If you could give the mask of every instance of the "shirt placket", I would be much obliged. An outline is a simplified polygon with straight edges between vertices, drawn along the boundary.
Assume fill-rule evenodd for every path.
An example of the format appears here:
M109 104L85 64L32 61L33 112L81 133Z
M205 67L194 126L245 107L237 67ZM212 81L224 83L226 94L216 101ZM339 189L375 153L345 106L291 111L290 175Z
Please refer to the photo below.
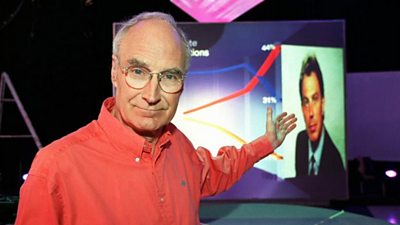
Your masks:
M165 161L166 156L162 146L155 146L154 153L152 159L152 173L155 183L157 195L158 203L163 222L163 224L173 224L173 215L171 210L170 203L171 202L169 198L166 194L165 179L166 179L165 175L165 171L164 167L166 166Z

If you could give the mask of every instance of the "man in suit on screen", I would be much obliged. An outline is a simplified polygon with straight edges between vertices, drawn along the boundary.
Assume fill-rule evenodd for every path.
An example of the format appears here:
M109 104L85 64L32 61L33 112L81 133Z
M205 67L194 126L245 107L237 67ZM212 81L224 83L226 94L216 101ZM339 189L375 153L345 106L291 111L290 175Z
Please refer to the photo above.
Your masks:
M302 110L306 127L306 129L300 132L297 137L296 144L296 156L295 158L296 176L316 176L323 177L327 175L344 176L345 174L343 163L339 152L332 140L327 130L324 125L324 108L325 104L324 87L321 70L318 62L316 56L307 56L303 62L300 75L300 80L299 84Z

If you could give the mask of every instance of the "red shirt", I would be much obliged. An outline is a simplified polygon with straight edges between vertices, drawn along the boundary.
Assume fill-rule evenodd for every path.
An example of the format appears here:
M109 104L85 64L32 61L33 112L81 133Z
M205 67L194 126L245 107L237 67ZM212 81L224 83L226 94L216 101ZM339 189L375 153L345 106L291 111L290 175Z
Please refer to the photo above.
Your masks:
M150 152L151 146L143 138L124 126L109 113L116 102L113 98L108 98L103 105L98 120L93 121L84 127L52 143L39 151L34 160L27 179L21 189L16 225L142 225L179 224L186 225L199 224L199 206L201 197L217 194L229 188L257 161L274 151L267 138L263 137L238 149L231 147L221 147L217 157L212 157L209 151L201 147L195 150L190 141L172 124L167 125L155 148L154 156Z

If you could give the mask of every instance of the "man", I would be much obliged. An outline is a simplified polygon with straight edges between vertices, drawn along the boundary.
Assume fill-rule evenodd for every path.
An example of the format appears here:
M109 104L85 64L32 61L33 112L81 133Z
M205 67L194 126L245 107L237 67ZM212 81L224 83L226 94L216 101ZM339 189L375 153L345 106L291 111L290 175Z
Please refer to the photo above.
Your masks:
M344 169L341 157L338 151L323 123L324 117L324 109L325 103L323 79L319 64L315 56L308 56L303 62L301 70L299 86L302 108L306 129L298 134L296 144L296 176L315 176L338 175L344 175Z
M177 27L172 17L161 13L143 13L126 22L114 39L111 72L111 79L116 91L115 97L108 98L104 102L98 120L92 122L75 132L47 146L38 153L32 165L28 178L21 189L21 195L16 224L44 224L48 225L59 224L65 225L80 224L100 225L183 224L199 224L199 206L201 197L217 194L229 188L256 162L269 154L282 143L286 135L294 129L296 119L293 115L281 114L273 122L271 108L267 114L267 130L266 134L239 149L232 147L222 147L217 157L212 157L209 151L203 148L195 150L189 140L170 122L174 116L183 87L184 75L188 68L190 55L190 50L184 35Z

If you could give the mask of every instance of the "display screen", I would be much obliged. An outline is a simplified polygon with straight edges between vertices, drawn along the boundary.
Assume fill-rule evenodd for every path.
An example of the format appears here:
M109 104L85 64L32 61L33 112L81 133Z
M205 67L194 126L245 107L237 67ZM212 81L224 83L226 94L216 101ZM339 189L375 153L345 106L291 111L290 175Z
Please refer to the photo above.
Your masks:
M266 108L271 105L275 116L284 111L297 114L298 126L286 139L284 143L271 155L260 161L230 190L212 198L219 199L285 199L320 200L343 199L347 197L346 159L345 103L344 25L342 21L297 21L295 22L238 22L223 24L179 23L179 25L187 35L192 49L192 63L185 82L185 88L181 97L177 113L173 121L189 138L196 147L203 146L216 155L220 146L233 145L238 147L264 134L266 127ZM317 64L322 81L318 80L317 72L312 71ZM300 83L301 73L308 73ZM311 154L316 161L311 165Z

